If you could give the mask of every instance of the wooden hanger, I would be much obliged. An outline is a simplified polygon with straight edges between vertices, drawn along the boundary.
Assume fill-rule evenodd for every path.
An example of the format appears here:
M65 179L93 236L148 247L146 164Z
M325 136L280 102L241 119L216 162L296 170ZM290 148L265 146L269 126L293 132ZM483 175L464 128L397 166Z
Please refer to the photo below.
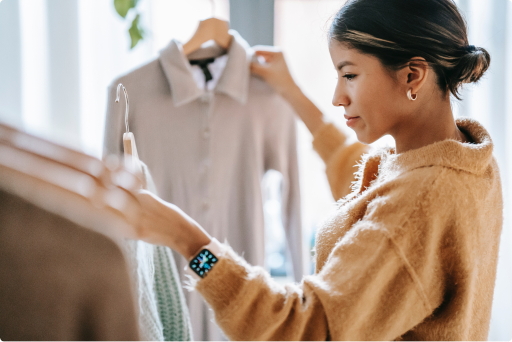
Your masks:
M186 56L199 49L202 45L208 41L213 40L222 48L228 50L230 46L233 36L229 32L229 22L213 17L199 22L199 25L191 39L183 45L183 51Z

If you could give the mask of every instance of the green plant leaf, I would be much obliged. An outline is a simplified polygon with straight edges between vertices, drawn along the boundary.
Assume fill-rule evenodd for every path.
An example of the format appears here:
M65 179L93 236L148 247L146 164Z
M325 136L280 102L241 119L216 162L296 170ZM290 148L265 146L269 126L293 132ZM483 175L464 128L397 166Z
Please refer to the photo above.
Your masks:
M132 24L129 30L129 32L131 40L131 49L133 49L138 43L138 42L144 38L144 32L142 28L141 28L139 24L140 14L137 14L135 18L133 19Z
M138 0L114 0L114 6L117 12L121 17L126 18L128 11L136 6Z

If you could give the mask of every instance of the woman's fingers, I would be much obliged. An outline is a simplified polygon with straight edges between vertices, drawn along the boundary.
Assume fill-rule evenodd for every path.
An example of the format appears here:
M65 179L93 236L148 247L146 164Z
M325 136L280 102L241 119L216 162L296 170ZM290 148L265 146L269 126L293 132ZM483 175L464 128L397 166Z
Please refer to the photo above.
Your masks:
M253 48L256 56L264 58L266 63L268 63L278 58L282 57L282 52L277 48L270 46L257 46Z
M274 46L262 45L257 45L253 47L253 51L254 50L256 54L270 54L278 52L280 52L280 49Z
M296 86L288 68L287 64L282 52L273 47L262 46L264 47L255 47L255 54L259 57L263 57L266 62L261 64L256 62L250 64L252 73L266 81L274 90L283 95L292 90Z
M265 78L265 75L268 69L268 66L260 64L261 63L256 62L252 62L250 66L250 68L251 72L257 76L262 77L260 78Z

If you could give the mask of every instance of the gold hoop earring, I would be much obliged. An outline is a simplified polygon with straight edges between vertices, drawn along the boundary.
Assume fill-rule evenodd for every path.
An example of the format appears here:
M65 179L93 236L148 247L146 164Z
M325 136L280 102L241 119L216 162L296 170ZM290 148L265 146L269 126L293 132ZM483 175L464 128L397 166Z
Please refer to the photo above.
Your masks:
M409 100L414 101L417 99L417 94L412 94L412 89L409 89L407 93L407 96Z

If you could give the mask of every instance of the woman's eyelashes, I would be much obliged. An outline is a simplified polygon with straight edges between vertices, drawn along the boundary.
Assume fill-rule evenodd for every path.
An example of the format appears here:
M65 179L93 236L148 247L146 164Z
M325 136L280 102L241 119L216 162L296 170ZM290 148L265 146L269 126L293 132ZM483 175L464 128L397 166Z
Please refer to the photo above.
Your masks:
M344 78L348 80L349 81L353 80L356 76L355 74L346 74L342 76Z

